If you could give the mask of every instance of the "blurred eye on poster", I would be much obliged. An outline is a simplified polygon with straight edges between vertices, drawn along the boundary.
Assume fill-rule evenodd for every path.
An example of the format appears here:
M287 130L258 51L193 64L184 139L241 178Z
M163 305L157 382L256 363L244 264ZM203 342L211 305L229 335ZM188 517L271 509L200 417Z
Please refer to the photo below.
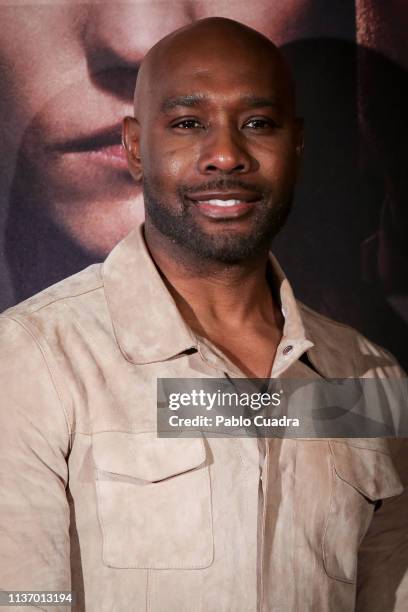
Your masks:
M285 2L224 0L174 2L158 0L119 2L34 1L29 4L15 0L0 3L0 114L1 118L0 225L0 306L2 310L103 258L144 217L141 189L130 176L121 143L121 123L124 116L132 114L133 89L139 66L147 50L166 34L197 19L218 15L241 21L270 37L284 52L294 72L297 89L298 112L305 120L305 154L293 209L286 226L272 246L301 300L326 315L351 325L391 351L407 368L408 282L407 274L408 246L408 211L405 201L407 174L406 164L407 120L408 10L404 2L290 0Z

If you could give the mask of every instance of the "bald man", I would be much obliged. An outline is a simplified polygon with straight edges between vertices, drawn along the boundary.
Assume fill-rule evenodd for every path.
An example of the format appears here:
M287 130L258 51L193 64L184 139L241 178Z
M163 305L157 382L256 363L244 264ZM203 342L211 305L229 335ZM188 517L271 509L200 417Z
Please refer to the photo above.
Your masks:
M257 612L406 610L406 508L399 446L382 439L337 440L157 437L156 398L158 378L309 378L401 376L391 356L350 329L325 318L298 303L269 246L289 212L303 147L302 123L296 116L292 81L286 65L270 41L258 33L231 20L211 18L178 30L158 43L145 58L135 94L135 116L124 120L123 137L130 173L144 191L146 221L119 244L102 265L92 266L4 313L0 322L0 387L2 391L0 466L0 587L7 591L75 591L74 609L99 612ZM387 609L369 596L372 582L382 581Z

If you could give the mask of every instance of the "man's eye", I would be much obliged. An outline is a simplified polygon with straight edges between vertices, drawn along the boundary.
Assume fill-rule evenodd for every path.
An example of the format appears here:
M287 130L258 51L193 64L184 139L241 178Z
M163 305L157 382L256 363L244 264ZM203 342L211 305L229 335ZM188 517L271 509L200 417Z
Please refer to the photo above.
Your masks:
M277 127L277 124L271 119L259 118L255 118L247 121L244 125L244 127L248 127L255 130L270 129Z
M198 129L203 127L201 123L197 120L193 119L185 119L174 123L172 127L179 128L187 130L194 129Z

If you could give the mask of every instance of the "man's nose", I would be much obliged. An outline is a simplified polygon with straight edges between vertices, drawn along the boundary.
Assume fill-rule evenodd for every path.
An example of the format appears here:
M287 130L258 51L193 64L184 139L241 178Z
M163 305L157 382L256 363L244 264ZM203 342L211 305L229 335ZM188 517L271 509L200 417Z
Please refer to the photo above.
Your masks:
M91 79L97 87L127 101L132 100L138 68L145 54L153 45L170 32L192 21L194 16L189 2L178 2L174 3L137 0L130 3L115 2L90 4L82 34L82 41L85 48L88 69Z
M256 162L248 152L244 138L238 131L232 127L224 127L216 130L212 130L203 142L198 164L199 171L203 174L233 174L237 173L242 174L247 173L253 170Z

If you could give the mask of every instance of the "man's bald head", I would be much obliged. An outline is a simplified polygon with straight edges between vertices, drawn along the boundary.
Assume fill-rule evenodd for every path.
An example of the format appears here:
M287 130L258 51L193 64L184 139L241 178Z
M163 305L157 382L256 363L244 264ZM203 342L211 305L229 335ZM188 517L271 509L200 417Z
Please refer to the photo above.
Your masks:
M302 124L295 116L293 84L289 69L277 48L264 35L229 19L211 18L200 21L176 31L157 43L146 56L139 74L135 96L135 118L125 118L123 133L130 171L136 180L142 182L146 215L145 231L150 240L164 241L169 249L182 249L177 255L200 261L215 261L233 265L267 252L272 238L283 224L289 211L302 150Z
M146 55L140 68L136 85L134 99L135 117L141 120L143 111L148 107L151 95L162 82L162 77L173 73L187 62L196 64L195 72L204 72L214 60L228 62L232 69L248 62L260 73L269 71L279 89L284 101L291 113L295 113L295 99L293 79L286 61L279 50L266 36L251 28L233 20L219 17L212 17L194 22L171 33L154 45Z

